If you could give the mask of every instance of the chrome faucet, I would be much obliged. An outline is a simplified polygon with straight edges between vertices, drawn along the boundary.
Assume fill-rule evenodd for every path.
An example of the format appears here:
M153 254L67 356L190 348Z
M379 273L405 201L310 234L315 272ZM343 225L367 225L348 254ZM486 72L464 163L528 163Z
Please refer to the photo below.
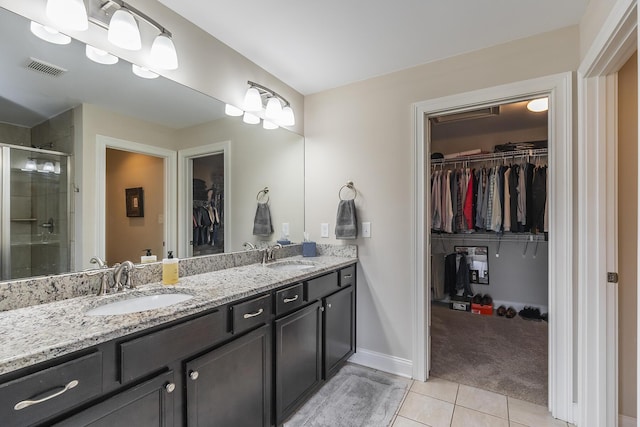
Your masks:
M243 243L243 247L247 248L247 250L255 250L256 248L256 246L252 243L248 241Z
M134 289L135 287L132 281L132 273L135 266L131 261L125 261L121 263L114 266L114 279L116 290L120 291L126 288ZM123 273L126 274L126 280L124 284L122 282L122 277Z
M265 249L263 253L263 265L265 265L269 262L271 261L275 261L276 259L275 253L277 249L282 249L283 246L279 243L278 243L274 245Z
M98 271L93 273L86 273L89 275L94 275L101 274L101 279L100 286L97 293L97 296L101 296L105 295L109 293L109 289L107 275L105 270L109 269L108 265L98 256L93 256L90 260L90 264L98 264Z
M98 256L94 256L90 259L90 263L93 264L98 264L98 266L100 269L107 268L109 268L108 267L104 260L103 260Z

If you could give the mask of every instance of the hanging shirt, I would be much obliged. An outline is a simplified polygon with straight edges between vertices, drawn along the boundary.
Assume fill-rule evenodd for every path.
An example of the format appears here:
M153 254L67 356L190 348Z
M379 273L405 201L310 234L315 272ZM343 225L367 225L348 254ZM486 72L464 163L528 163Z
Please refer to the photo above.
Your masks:
M511 173L512 171L510 167L505 170L504 177L504 206L503 229L505 231L511 231L511 221L510 186L507 184L510 180Z

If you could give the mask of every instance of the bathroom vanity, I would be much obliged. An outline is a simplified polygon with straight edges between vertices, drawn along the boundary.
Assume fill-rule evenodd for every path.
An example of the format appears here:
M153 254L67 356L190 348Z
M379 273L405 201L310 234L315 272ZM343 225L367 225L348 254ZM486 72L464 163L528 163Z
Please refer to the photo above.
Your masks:
M0 336L7 345L0 353L0 418L6 426L48 425L79 426L143 425L148 426L262 426L279 425L315 392L355 351L356 259L320 255L309 267L298 270L254 264L181 278L180 284L173 288L151 283L136 290L104 297L87 296L4 312ZM133 294L155 294L169 292L185 293L194 296L190 300L160 309L121 315L89 316L86 311L111 301L129 297ZM304 263L300 256L281 263Z

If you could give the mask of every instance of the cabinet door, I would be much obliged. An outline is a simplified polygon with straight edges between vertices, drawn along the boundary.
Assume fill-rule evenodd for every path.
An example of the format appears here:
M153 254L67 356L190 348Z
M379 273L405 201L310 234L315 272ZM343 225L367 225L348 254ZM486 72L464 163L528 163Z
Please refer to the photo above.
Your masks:
M174 396L177 392L174 382L174 371L170 371L118 394L54 425L59 426L83 426L100 427L127 426L170 427L174 426Z
M353 354L355 349L355 298L353 285L346 288L324 299L324 370L325 378L331 377L339 367L339 364Z
M248 427L269 426L271 421L271 350L271 327L266 325L202 356L186 363L187 414L188 426L223 426Z
M321 362L321 319L320 302L318 301L314 304L275 321L276 363L276 418L277 424L281 424L314 389L322 381Z

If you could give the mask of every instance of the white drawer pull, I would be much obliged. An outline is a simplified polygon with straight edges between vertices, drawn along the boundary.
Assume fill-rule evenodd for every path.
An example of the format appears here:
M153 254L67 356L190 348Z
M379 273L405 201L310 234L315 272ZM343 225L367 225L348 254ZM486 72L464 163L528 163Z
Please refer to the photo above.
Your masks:
M285 303L289 303L297 300L299 296L297 295L293 296L295 297L289 298L284 298L283 301Z
M243 318L246 319L247 319L258 316L263 313L264 310L261 307L257 312L253 313L248 313L243 315Z
M50 395L37 400L26 400L19 402L14 406L14 410L21 410L33 405L45 402L61 395L67 391L75 387L79 384L79 380L72 380L65 386L60 390Z

